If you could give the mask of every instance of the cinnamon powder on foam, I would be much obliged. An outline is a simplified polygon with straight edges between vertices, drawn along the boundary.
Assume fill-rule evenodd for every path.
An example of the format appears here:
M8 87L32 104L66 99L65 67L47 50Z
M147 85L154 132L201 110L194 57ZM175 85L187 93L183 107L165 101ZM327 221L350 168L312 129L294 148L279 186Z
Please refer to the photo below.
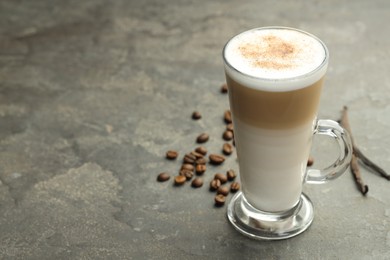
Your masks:
M251 61L252 66L260 68L272 69L277 70L290 68L294 67L293 61L299 50L293 45L276 36L263 36L265 37L260 37L258 42L253 42L241 44L238 48L242 56Z

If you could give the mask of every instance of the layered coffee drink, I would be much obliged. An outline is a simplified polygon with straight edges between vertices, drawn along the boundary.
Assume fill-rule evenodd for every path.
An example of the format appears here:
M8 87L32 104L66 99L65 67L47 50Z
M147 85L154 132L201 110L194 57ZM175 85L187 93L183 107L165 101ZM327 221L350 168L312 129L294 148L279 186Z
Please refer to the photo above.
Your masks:
M281 27L268 27L247 31L236 36L227 43L223 51L227 84L229 89L229 96L234 125L235 137L243 193L248 203L257 209L268 212L279 212L288 210L294 207L299 201L305 176L307 160L309 156L323 79L327 69L328 61L328 52L326 47L318 38L305 32Z

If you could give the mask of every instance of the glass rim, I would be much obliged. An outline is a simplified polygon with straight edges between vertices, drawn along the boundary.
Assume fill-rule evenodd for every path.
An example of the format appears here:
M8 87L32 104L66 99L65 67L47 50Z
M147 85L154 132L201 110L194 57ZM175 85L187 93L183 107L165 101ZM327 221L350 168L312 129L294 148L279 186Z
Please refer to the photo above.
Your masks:
M228 40L224 46L222 53L223 60L225 65L226 66L235 73L236 73L254 81L259 81L270 83L279 83L297 81L302 79L307 78L314 74L323 68L328 64L329 58L329 52L327 47L324 42L314 35L303 30L290 27L278 26L268 26L264 27L259 27L247 30L235 35ZM286 30L294 31L299 32L308 36L314 39L320 43L324 50L324 58L320 64L312 70L309 71L303 74L291 77L283 78L274 78L258 77L245 73L241 71L235 67L227 60L226 55L226 51L227 47L231 42L235 38L245 33L253 31L261 30L265 30L265 29Z

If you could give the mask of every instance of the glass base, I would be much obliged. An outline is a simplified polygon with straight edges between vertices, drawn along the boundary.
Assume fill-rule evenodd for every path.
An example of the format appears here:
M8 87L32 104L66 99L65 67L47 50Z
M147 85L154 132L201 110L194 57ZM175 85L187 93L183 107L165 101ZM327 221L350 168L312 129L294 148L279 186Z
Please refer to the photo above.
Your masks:
M313 206L311 201L303 192L298 203L294 208L285 212L270 213L261 211L256 209L248 203L242 193L243 192L238 192L231 200L228 205L227 214L229 220L238 231L251 238L265 240L277 240L286 239L298 235L306 230L312 222L314 215Z

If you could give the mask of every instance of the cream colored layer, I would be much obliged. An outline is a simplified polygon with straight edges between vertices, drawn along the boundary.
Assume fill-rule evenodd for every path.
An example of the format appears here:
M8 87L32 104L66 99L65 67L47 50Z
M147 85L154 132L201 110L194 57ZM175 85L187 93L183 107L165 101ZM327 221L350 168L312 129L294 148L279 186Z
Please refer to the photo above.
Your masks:
M242 187L245 196L249 203L260 210L271 212L284 211L292 208L298 202L302 189L303 178L305 174L307 161L310 151L313 129L314 127L312 122L300 126L293 129L275 131L254 127L234 118L235 136Z
M229 90L230 105L234 118L237 118L249 125L256 127L268 129L279 129L294 128L313 120L316 116L321 94L323 78L311 85L304 88L292 91L282 92L275 92L256 90L245 86L233 80L227 73L226 78Z

